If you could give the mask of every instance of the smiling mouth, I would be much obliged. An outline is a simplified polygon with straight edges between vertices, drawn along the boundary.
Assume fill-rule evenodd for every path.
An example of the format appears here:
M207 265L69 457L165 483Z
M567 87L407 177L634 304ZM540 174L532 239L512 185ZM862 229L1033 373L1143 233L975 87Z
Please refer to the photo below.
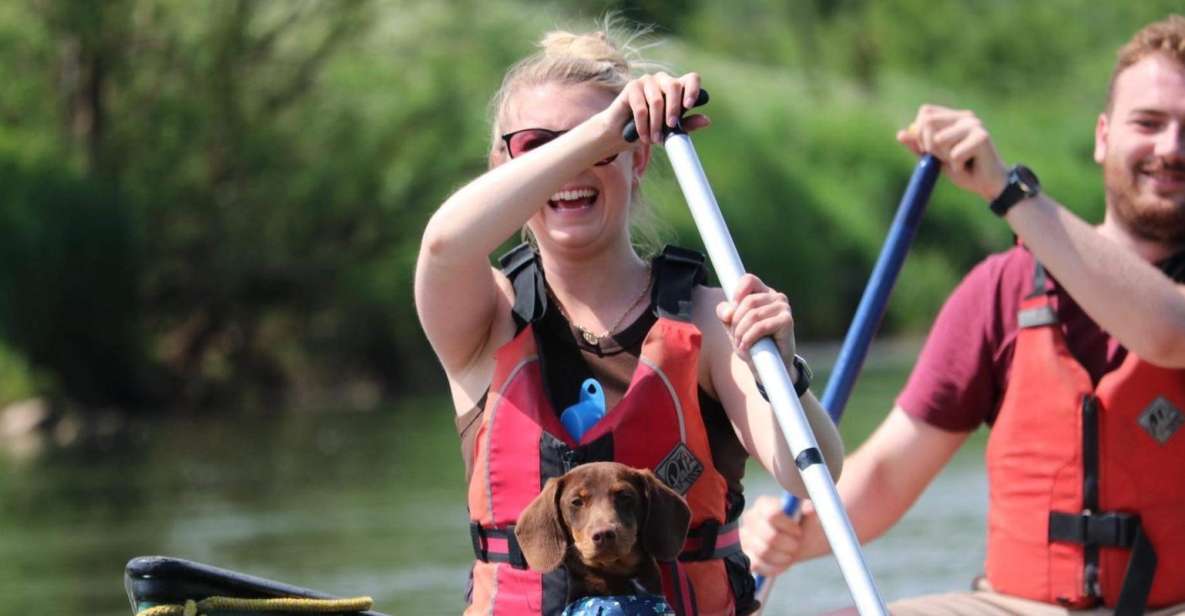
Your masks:
M552 195L548 200L549 207L559 210L571 210L587 208L591 207L596 200L599 193L595 189L589 188L579 188L581 189L563 190Z
M1147 169L1142 170L1142 175L1152 182L1154 186L1162 189L1167 188L1174 191L1185 187L1185 168L1171 167L1157 167L1159 168Z

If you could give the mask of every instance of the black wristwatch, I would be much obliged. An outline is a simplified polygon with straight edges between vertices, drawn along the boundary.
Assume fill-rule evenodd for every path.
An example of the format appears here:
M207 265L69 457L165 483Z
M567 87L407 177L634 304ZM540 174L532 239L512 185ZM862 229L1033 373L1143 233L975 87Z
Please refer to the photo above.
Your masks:
M1032 170L1023 165L1017 165L1012 168L1007 177L1007 183L1003 191L989 205L992 212L1002 218L1014 205L1023 200L1035 196L1040 193L1040 185L1037 177Z
M792 364L795 368L798 374L798 378L792 382L797 397L801 398L806 393L810 386L813 378L813 373L804 359L795 353L792 360ZM769 397L763 385L758 381L756 386L759 393L768 403Z
M810 386L813 378L813 373L804 359L795 353L792 360L792 364L798 373L798 379L793 382L795 393L800 398L806 393Z

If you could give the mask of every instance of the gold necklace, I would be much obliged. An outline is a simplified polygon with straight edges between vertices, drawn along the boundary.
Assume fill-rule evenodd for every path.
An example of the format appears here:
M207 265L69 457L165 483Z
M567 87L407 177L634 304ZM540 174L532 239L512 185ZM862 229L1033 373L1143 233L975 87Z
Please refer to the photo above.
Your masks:
M601 339L607 338L616 332L628 315L636 309L647 296L653 282L652 277L648 274L647 281L641 292L632 303L610 328L600 335L596 335L593 331L575 323L548 284L545 282L546 291L568 323L578 331L585 342L594 346L599 345Z

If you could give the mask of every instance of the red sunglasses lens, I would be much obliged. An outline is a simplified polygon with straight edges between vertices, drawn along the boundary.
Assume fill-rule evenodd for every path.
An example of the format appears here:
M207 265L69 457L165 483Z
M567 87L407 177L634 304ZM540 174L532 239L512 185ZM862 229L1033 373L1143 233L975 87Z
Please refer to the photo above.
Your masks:
M556 138L559 134L543 129L529 129L512 134L508 141L508 145L509 153L512 158L534 149L547 143Z
M508 134L503 137L510 157L514 158L541 146L555 139L566 131L558 132L540 128L535 129L527 129ZM597 166L607 165L616 159L617 153L596 163Z

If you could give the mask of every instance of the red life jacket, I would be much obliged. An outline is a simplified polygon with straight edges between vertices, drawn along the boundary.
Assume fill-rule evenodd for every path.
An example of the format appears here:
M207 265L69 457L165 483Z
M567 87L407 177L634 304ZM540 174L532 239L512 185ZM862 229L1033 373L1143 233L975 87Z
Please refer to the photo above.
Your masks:
M1093 386L1091 377L1069 351L1045 287L1044 272L1038 264L1032 293L1022 301L1010 381L988 442L987 454L990 494L986 574L993 588L1002 593L1077 608L1102 604L1126 615L1185 601L1185 433L1182 412L1185 407L1185 370L1160 368L1129 352L1123 363Z
M470 604L465 614L513 615L560 614L567 602L567 575L563 568L545 575L528 570L512 530L520 514L547 481L584 462L612 460L637 468L651 468L662 481L685 497L692 512L691 530L679 562L661 563L665 597L679 615L728 615L755 610L751 585L734 592L723 558L740 553L736 519L729 519L726 480L715 468L698 402L698 358L702 333L689 321L691 289L703 279L703 256L669 247L655 263L657 279L654 294L659 317L644 339L638 364L624 397L577 441L565 431L546 391L542 354L532 322L541 317L547 302L535 253L522 246L503 258L503 268L514 284L516 295L515 314L521 328L515 338L497 351L495 371L474 444L468 502L475 555Z

